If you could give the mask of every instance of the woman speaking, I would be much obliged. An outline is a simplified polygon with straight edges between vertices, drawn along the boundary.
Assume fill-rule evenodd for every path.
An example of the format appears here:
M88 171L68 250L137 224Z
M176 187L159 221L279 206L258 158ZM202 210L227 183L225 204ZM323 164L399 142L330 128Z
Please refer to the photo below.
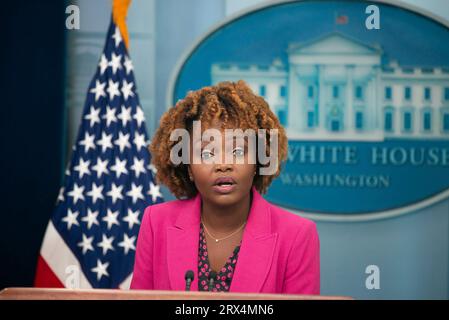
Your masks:
M226 82L192 91L164 114L150 146L153 164L157 170L157 181L166 185L178 200L152 205L146 208L138 238L131 289L216 291L263 293L320 294L319 238L313 222L271 204L262 197L274 178L280 174L281 164L287 158L287 138L284 129L263 98L254 94L244 81L233 82ZM230 148L223 148L229 145L226 133L232 129L251 130L258 132L263 129L264 135L257 134L257 153L250 147L249 138L245 136L243 145L234 147L234 135ZM195 122L200 123L202 132L212 129L214 133L223 133L222 147L212 148L203 139L194 140ZM183 130L189 135L189 147L172 152L177 142L173 140L172 133L176 130ZM276 155L275 168L267 174L266 158L259 156ZM173 161L174 155L190 160L179 163ZM266 152L260 152L260 141L266 141ZM197 150L201 161L192 161ZM222 161L225 157L234 161ZM273 149L273 140L278 143Z

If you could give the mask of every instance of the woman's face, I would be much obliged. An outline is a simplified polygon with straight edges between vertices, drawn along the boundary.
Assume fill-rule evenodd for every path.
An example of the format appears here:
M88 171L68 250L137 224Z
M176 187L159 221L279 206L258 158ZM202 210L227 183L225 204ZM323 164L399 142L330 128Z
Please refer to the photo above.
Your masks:
M219 123L209 128L220 130L222 139L221 150L208 147L209 141L202 142L198 140L194 142L192 135L191 148L191 159L195 148L200 148L202 164L191 163L189 166L189 173L203 200L218 206L231 206L243 200L250 192L255 174L256 167L255 162L256 155L248 152L248 142L245 137L244 147L233 142L234 145L226 151L226 139L229 145L230 141L236 141L235 137L226 137ZM232 159L232 161L225 161L225 152L230 153L227 160Z

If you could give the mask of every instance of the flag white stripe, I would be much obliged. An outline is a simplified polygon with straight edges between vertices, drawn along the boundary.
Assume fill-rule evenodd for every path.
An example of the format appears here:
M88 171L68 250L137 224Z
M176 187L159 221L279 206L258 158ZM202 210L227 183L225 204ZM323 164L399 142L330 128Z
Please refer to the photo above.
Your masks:
M125 290L129 290L130 288L131 283L132 279L133 273L129 273L131 274L120 284L119 288Z
M41 249L41 255L53 272L65 287L67 287L66 280L73 274L66 267L73 266L78 267L79 273L79 289L88 289L93 288L85 276L76 257L66 244L63 239L55 228L51 220L49 221Z

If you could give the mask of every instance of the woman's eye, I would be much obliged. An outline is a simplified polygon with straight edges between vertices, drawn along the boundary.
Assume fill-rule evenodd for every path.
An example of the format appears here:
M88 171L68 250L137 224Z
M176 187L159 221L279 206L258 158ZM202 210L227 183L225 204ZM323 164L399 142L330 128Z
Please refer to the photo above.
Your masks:
M201 157L204 159L211 159L209 158L213 157L213 153L211 151L207 150L203 150L201 153Z
M245 153L243 148L237 148L233 150L233 154L236 156L244 156Z

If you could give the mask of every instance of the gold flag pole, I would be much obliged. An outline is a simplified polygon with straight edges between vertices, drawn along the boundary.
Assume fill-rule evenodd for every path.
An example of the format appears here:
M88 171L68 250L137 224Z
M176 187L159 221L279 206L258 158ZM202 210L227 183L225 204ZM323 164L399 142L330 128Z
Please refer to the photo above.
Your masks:
M129 49L129 36L126 23L126 18L128 9L131 2L131 0L113 0L112 9L113 20L118 27L121 33L124 42L127 49Z

